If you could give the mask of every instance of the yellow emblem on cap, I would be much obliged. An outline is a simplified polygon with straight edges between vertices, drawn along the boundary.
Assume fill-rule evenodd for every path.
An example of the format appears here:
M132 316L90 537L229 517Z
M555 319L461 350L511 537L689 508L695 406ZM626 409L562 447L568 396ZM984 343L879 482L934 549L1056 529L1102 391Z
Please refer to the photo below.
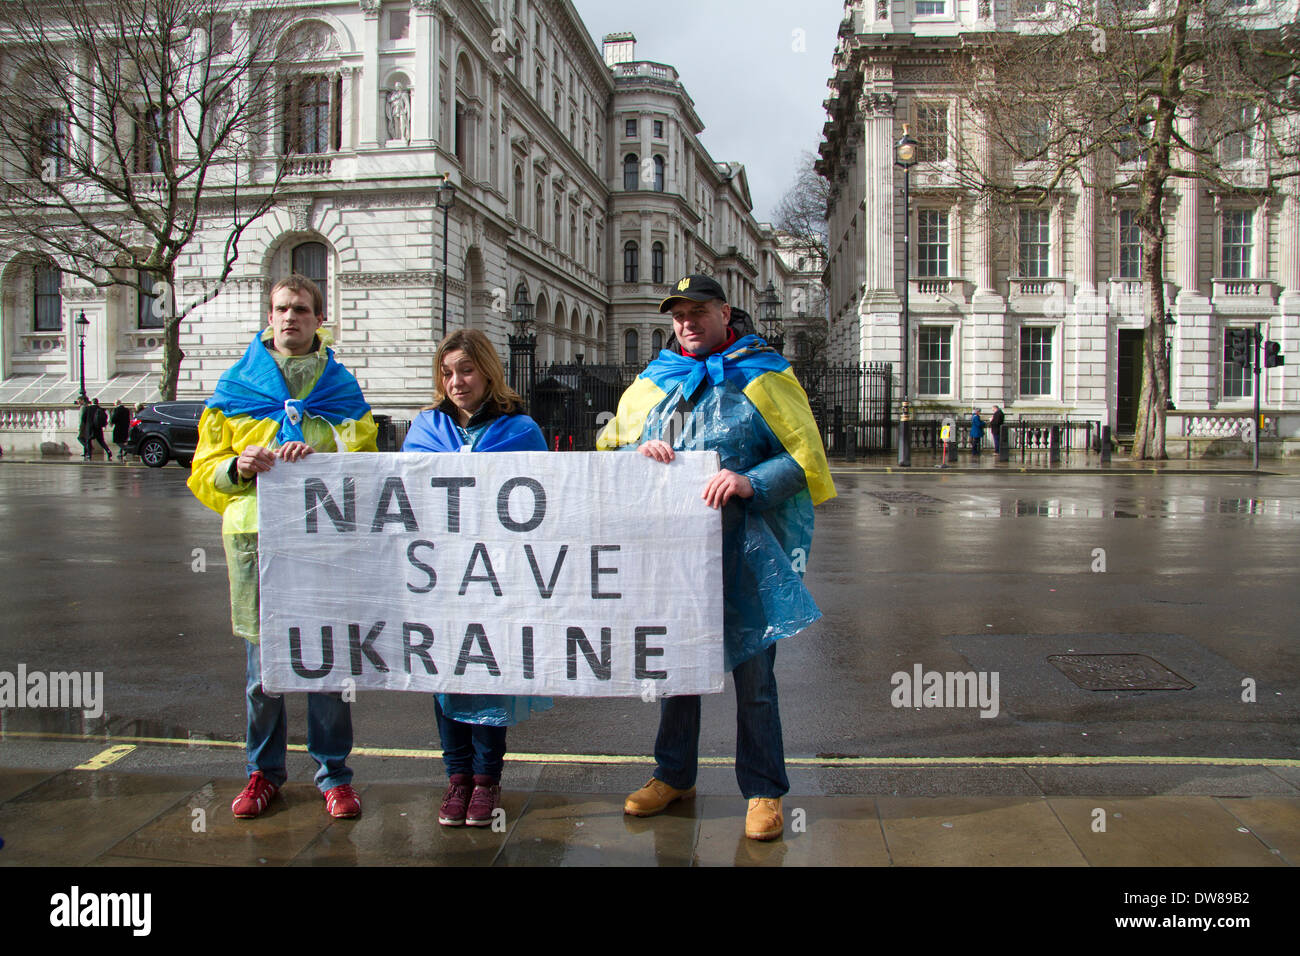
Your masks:
M688 277L680 280L676 287L678 291L684 291L689 287L690 283L690 278Z

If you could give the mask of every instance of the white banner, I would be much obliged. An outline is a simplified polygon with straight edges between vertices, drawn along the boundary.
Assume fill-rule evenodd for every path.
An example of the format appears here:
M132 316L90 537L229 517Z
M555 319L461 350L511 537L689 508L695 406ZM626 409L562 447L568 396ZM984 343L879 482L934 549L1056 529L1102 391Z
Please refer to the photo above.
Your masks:
M716 452L681 453L667 466L634 453L520 453L314 454L297 463L280 462L258 478L262 662L264 687L270 692L375 689L558 696L654 696L719 692L723 684L723 617L720 513L705 505L700 492L719 467Z

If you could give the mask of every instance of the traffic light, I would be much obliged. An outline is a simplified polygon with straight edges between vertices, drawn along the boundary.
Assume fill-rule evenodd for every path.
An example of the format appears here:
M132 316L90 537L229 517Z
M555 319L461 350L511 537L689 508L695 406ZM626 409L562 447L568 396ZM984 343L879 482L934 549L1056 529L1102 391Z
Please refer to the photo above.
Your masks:
M1250 365L1250 350L1252 330L1246 329L1231 329L1229 333L1229 362L1247 369Z
M1281 347L1280 343L1273 341L1265 341L1264 346L1265 350L1264 365L1267 368L1277 367L1285 364L1285 358L1281 353Z

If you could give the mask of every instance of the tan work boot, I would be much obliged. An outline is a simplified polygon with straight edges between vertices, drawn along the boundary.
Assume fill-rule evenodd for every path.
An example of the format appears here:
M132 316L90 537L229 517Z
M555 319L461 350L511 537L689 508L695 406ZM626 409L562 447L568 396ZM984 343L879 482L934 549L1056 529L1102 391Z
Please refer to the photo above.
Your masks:
M763 841L772 840L782 835L783 829L782 798L760 798L749 799L746 820L746 836L751 839Z
M663 812L674 802L694 796L695 791L694 787L683 790L676 789L656 778L651 778L645 785L626 799L624 809L625 814L641 817L652 816Z

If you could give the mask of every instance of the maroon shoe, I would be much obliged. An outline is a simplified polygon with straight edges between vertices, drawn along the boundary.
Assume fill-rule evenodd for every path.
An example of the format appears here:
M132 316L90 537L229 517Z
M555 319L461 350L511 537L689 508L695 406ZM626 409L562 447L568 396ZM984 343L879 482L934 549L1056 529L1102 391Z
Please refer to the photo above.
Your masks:
M232 803L232 811L235 817L241 819L254 819L263 812L277 792L279 788L268 780L261 771L255 771L250 777L246 787Z
M355 818L361 816L361 803L358 795L351 785L340 785L327 790L323 794L327 811L331 817L343 819Z
M467 810L473 786L474 778L468 774L454 774L449 777L449 785L443 796L439 811L438 823L444 826L462 826L466 821Z
M490 826L493 821L493 813L500 803L500 788L498 779L482 775L474 775L473 780L474 786L466 814L465 823L469 826Z

